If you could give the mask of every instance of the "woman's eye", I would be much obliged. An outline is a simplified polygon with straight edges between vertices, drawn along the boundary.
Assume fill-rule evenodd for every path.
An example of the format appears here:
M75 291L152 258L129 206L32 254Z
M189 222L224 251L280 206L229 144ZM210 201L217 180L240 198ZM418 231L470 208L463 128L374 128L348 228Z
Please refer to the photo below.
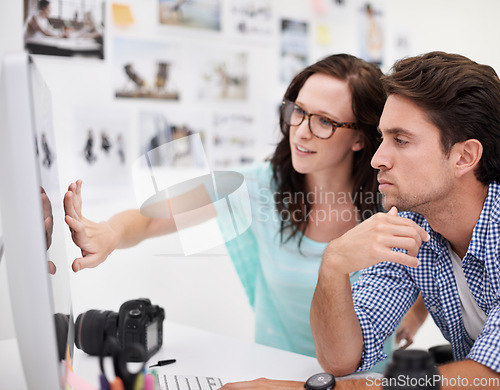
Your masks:
M301 115L305 114L305 111L298 106L295 106L294 108L294 112Z
M331 127L332 127L332 123L328 120L326 118L320 117L319 118L319 122L321 126L326 128Z
M398 145L404 145L408 143L408 141L402 140L399 138L395 137L394 140Z

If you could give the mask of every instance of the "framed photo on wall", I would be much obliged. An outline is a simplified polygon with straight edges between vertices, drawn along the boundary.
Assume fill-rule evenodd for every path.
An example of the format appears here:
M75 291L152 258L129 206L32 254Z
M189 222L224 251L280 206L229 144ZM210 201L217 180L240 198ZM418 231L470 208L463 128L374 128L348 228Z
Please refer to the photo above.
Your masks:
M105 1L101 0L30 0L25 2L23 36L25 49L32 54L37 54L70 57L92 57L104 59Z

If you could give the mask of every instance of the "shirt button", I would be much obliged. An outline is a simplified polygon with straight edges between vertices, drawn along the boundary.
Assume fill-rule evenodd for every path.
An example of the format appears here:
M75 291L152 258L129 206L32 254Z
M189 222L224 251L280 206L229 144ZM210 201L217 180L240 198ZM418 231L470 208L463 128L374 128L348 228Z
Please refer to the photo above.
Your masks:
M438 311L437 310L437 307L435 306L431 306L429 309L429 311L434 312Z

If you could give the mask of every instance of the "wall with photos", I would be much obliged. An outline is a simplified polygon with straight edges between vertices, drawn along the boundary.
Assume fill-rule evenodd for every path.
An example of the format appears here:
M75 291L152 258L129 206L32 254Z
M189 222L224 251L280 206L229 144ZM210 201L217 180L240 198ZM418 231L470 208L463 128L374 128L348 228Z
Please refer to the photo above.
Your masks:
M458 52L500 70L500 52L482 43L500 34L496 17L500 12L500 3L489 0L468 1L444 0L438 1L372 0L368 10L364 0L193 0L176 9L173 0L86 1L91 5L96 26L86 28L83 9L68 10L76 1L52 0L57 5L53 20L68 28L68 34L80 34L82 45L75 56L62 56L65 52L51 50L71 41L61 38L49 45L51 55L37 54L36 61L52 92L56 141L53 146L59 161L62 188L79 177L84 180L85 213L91 219L102 220L123 209L136 206L131 172L135 161L147 150L160 143L194 133L200 134L207 165L212 169L228 169L261 160L270 154L278 137L277 114L281 98L290 79L297 70L325 55L337 52L348 52L379 63L386 71L396 58L433 50ZM123 300L140 296L167 298L166 316L170 319L243 338L252 338L252 312L223 247L218 247L201 255L184 258L179 238L172 235L146 242L135 248L114 253L99 269L72 274L75 314L94 308L117 310ZM0 45L0 54L27 46L36 54L48 48L34 36L23 42L23 4L4 4L0 5L0 24L4 33ZM9 309L5 262L0 263L0 308ZM15 333L9 315L0 324L0 338L12 337ZM77 249L69 245L70 259L78 256ZM149 280L146 288L136 280ZM434 335L435 329L429 326L428 333Z

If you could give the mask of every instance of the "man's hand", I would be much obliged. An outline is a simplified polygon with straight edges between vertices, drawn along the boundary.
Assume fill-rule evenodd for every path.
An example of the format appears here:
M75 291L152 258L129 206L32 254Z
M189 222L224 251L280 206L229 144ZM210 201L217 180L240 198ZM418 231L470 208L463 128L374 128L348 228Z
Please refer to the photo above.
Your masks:
M378 213L347 232L339 238L332 241L325 252L323 265L332 264L337 272L344 275L367 268L375 264L385 261L390 261L413 267L419 266L419 262L416 256L423 241L430 240L427 232L413 221L406 218L399 217L397 209L393 206L388 213ZM393 248L405 249L409 254L393 251Z
M82 214L82 206L81 191L82 183L80 179L75 183L71 183L64 197L65 220L70 229L73 241L81 249L82 257L74 260L72 267L75 272L85 268L93 268L104 262L111 252L116 249L120 241L119 234L113 226L108 222L96 223L85 218Z
M269 390L304 390L304 382L280 380L272 380L264 378L261 378L250 381L229 383L220 388L223 390L243 390L247 389L252 390L260 389ZM367 385L367 382L363 379L355 379L349 380L338 380L335 387L336 390L363 390L380 390L380 386L371 385Z
M239 382L229 383L226 384L220 389L225 390L232 390L255 389L265 389L288 390L304 390L304 382L293 381L277 380L272 380L264 378L260 378L250 381Z

